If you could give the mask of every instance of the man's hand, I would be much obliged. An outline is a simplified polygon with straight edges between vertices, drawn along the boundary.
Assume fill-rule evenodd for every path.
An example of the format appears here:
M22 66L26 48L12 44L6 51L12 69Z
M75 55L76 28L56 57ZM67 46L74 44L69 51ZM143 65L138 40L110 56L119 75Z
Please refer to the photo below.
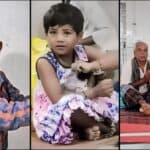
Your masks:
M150 70L147 70L144 76L144 79L147 81L145 82L149 82L150 80Z

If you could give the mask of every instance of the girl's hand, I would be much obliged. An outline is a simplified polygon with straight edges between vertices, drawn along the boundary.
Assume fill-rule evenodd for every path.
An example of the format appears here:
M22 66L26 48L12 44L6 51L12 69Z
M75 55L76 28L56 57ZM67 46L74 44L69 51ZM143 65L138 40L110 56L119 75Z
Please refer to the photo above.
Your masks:
M72 69L72 70L81 72L86 73L99 71L100 67L100 63L98 61L88 62L82 61L78 61L76 62L71 65Z
M96 87L95 88L95 92L98 97L110 97L112 94L114 89L113 86L113 80L111 79L105 79L101 81L100 81Z
M91 70L90 64L91 63L82 61L78 61L74 63L71 65L72 70L81 72L86 73L90 72Z
M113 83L112 79L105 79L101 81L95 86L96 87L91 88L86 91L85 90L85 95L89 98L91 99L99 97L110 97L112 94L114 89L113 88Z

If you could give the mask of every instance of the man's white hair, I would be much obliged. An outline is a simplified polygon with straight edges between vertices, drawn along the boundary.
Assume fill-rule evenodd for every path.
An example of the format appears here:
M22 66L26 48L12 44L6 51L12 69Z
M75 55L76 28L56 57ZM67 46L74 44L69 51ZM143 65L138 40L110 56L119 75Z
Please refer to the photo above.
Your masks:
M144 45L148 50L148 44L146 42L142 41L137 41L134 46L134 52L139 45Z

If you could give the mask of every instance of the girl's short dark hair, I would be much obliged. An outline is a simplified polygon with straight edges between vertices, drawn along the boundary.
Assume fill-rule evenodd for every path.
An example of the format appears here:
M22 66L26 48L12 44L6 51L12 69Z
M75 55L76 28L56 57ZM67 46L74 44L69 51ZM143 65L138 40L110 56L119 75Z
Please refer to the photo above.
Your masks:
M76 7L72 6L74 5L68 4L60 3L55 5L54 5L48 10L44 16L43 20L44 28L46 35L48 32L48 30L50 26L61 25L59 26L64 25L68 24L71 25L77 34L81 32L82 32L83 28L84 19L82 14L80 10Z

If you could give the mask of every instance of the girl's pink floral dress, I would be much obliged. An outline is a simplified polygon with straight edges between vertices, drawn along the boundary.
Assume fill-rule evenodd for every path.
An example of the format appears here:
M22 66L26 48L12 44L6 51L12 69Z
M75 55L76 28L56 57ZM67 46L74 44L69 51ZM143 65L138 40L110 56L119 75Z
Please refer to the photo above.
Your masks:
M76 73L71 70L71 68L66 68L62 65L59 62L55 56L52 52L48 52L47 54L43 56L54 68L56 72L58 78L62 87L65 89L66 93L56 104L52 104L51 100L48 97L44 90L40 81L39 82L37 87L35 91L34 99L33 114L33 122L36 132L37 136L44 141L54 144L68 144L72 143L73 139L73 134L71 124L71 115L75 110L79 108L81 109L90 116L94 117L96 121L101 121L105 118L110 118L114 124L118 122L118 95L114 92L111 98L105 97L100 97L91 100L86 98L85 96L81 94L83 89L87 87L87 80L82 81L78 79ZM88 59L83 46L81 45L76 45L74 49L75 51L75 61L80 60L84 61L88 61Z

